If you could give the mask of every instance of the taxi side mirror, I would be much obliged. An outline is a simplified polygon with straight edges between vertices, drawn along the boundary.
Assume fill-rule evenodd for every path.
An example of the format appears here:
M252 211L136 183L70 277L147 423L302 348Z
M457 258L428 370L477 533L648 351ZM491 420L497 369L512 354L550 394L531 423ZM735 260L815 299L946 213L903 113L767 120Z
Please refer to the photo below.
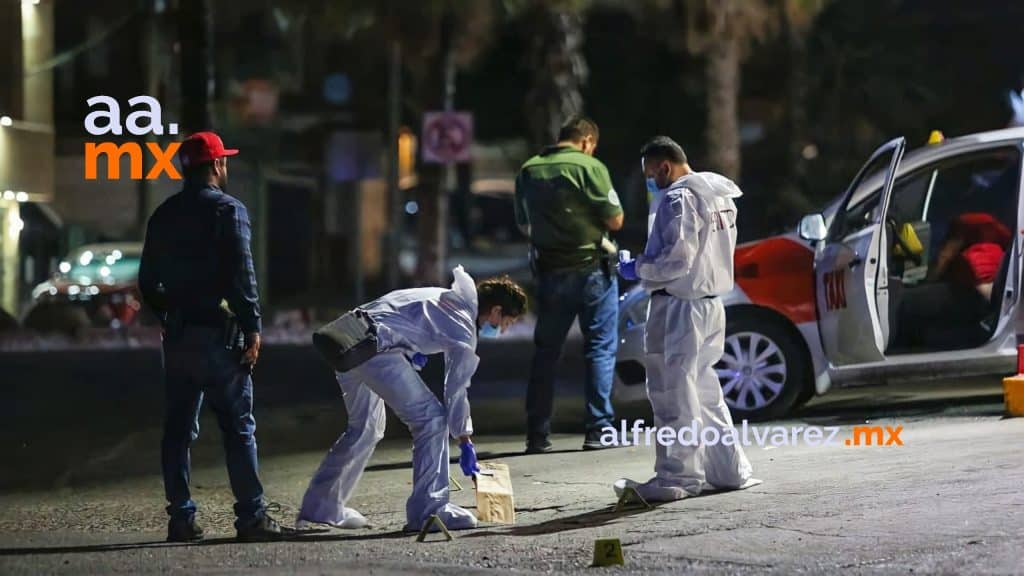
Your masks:
M800 222L798 232L800 237L805 240L815 242L824 240L827 237L828 231L823 214L817 213L804 216Z

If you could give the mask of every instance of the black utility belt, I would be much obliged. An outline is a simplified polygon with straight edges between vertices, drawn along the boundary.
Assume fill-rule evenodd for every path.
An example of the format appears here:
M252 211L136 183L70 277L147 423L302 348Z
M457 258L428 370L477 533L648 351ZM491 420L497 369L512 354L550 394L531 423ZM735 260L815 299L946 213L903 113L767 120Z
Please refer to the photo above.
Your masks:
M245 348L245 340L243 331L236 317L219 308L208 310L177 310L167 313L163 326L168 337L174 339L180 336L187 327L201 327L221 331L225 349L232 350L240 350Z
M670 293L665 289L660 289L651 293L651 296L670 296L675 297ZM715 295L707 295L698 299L713 299L719 297Z
M553 274L577 272L582 273L592 272L600 269L606 272L613 272L614 264L617 260L615 255L604 253L595 254L592 260L571 265L560 266L546 265L544 258L539 258L533 262L536 272L544 274Z
M182 325L193 325L213 327L224 327L225 321L232 318L223 310L218 308L210 310L182 310L169 313L167 317L176 317Z
M376 324L366 311L357 308L343 315L315 331L312 337L314 347L337 372L347 372L366 362L378 353L378 344Z

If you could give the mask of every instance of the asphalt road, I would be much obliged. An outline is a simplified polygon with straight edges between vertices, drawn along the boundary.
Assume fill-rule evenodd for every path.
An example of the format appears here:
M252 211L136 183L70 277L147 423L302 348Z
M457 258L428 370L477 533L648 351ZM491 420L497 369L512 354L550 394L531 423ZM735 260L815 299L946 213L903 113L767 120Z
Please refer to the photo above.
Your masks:
M138 432L41 487L28 485L0 494L0 574L165 573L339 573L403 574L413 572L447 574L500 573L819 573L840 571L858 574L905 573L1024 573L1024 467L1020 447L1024 441L1024 419L1004 419L992 390L967 398L949 392L927 395L924 390L842 393L805 410L797 420L781 424L840 426L838 438L850 437L852 425L903 426L901 446L811 446L749 447L748 454L763 485L745 491L708 495L644 510L613 511L612 481L624 476L644 480L651 474L653 447L628 447L594 453L579 451L580 436L560 435L553 455L522 456L519 436L483 436L476 441L485 458L510 464L519 518L515 526L488 526L457 534L455 541L419 543L400 533L410 480L408 441L387 439L377 451L352 503L369 517L374 526L360 531L321 533L293 542L242 545L232 541L230 501L215 428L208 425L196 448L195 491L210 538L200 545L163 544L162 486L154 463L155 430ZM324 407L268 415L260 421L262 472L276 516L290 522L306 484L331 439L343 426L343 418ZM595 538L618 537L624 548L624 568L590 568ZM469 489L452 493L454 502L472 507L474 499Z

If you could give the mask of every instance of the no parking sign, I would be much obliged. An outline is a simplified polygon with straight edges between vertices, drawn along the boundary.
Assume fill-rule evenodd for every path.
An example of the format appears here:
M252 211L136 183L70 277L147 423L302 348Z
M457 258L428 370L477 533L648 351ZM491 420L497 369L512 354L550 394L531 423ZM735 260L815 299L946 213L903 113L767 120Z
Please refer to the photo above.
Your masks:
M428 163L440 163L444 164L470 162L470 147L473 137L473 118L471 113L461 112L428 112L424 114L422 136L423 162Z

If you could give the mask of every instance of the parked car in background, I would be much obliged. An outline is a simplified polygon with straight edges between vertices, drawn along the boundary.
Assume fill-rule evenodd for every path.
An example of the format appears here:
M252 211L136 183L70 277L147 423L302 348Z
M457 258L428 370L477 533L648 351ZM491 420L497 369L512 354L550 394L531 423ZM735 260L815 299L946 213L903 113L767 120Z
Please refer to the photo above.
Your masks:
M25 328L46 332L54 331L69 332L89 326L117 328L139 324L146 320L137 286L138 273L142 250L142 243L101 243L81 246L70 253L61 261L53 277L35 287L32 293L33 303L25 318Z
M941 291L951 278L930 273L946 251L958 221L979 216L1008 231L1019 231L1024 213L1021 191L1024 127L958 137L904 153L905 141L899 137L876 150L845 192L817 214L806 216L794 232L737 246L735 257L735 289L724 297L727 319L725 354L716 368L734 418L771 418L783 416L812 397L837 386L917 382L992 383L1015 369L1016 333L1024 330L1020 301L1022 258L1022 234L1006 232L1007 243L996 247L998 273L981 296L970 291L948 291L958 296L921 307L924 298ZM627 399L644 397L643 336L648 296L636 287L621 297L616 397ZM919 247L915 255L901 238L908 229Z

